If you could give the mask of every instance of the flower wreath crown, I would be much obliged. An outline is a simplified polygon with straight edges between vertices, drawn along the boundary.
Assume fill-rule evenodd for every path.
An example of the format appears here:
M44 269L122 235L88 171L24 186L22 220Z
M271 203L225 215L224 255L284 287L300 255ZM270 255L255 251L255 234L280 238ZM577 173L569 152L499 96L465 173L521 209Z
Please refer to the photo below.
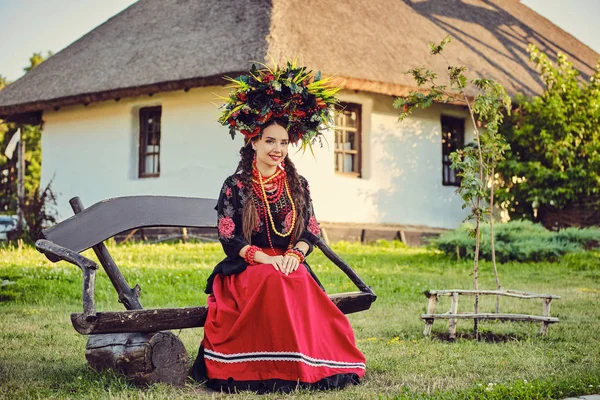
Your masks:
M273 118L282 118L288 121L286 128L293 143L302 140L302 147L311 146L323 130L333 126L333 106L340 103L334 95L342 88L330 86L330 77L322 78L319 70L314 75L304 67L298 67L295 62L287 62L285 69L276 66L272 69L261 63L265 68L259 70L254 63L248 75L242 75L236 78L224 77L231 82L229 97L222 97L225 101L219 121L223 126L229 126L229 132L233 140L237 130L248 140L258 136L264 124Z

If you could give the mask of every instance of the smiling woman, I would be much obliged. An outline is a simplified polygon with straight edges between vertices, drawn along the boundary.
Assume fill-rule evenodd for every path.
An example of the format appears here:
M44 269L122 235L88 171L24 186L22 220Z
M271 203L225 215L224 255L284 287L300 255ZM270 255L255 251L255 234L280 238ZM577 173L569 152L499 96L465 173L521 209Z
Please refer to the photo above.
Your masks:
M270 176L275 173L276 168L287 155L288 151L289 139L287 131L285 129L286 123L282 120L278 121L274 119L267 125L263 128L263 134L261 138L252 140L252 148L256 153L257 163L257 167L263 176Z
M321 82L311 82L311 73L288 64L285 70L252 70L250 75L238 78L221 121L225 125L229 125L233 136L238 129L246 138L240 151L241 159L234 174L225 180L217 205L219 238L227 257L217 265L207 282L208 311L204 328L205 335L193 370L194 379L206 382L213 389L226 391L249 390L260 392L288 392L297 388L322 389L340 388L352 383L357 384L365 372L365 358L356 346L352 329L344 314L329 299L321 284L305 260L320 237L320 229L314 215L308 183L297 171L288 153L290 143L310 144L319 134L320 125L329 117L328 109L334 102L335 89L325 89Z

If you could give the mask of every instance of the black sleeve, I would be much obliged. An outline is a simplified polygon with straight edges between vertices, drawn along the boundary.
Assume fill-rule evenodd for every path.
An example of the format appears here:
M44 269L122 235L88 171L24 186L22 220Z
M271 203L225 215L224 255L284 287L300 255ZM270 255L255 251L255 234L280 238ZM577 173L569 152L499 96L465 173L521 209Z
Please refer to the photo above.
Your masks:
M314 245L316 244L321 237L321 233L319 224L315 218L313 206L310 194L310 188L307 181L304 177L299 177L305 193L306 205L304 217L305 217L305 224L304 229L299 239L305 242L309 245L309 249L306 255L308 256L313 250Z
M216 208L218 217L218 227L219 239L228 258L233 259L236 257L242 259L239 255L240 250L248 244L243 235L242 224L242 203L241 194L238 186L240 181L234 177L230 177L225 182L221 190Z

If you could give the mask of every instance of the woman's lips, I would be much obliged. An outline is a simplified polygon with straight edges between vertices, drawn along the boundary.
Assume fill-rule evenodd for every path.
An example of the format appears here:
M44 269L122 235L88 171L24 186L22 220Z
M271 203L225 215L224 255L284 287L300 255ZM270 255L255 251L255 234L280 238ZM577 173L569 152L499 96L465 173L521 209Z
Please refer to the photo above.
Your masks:
M279 161L281 158L281 156L276 156L270 155L270 158L274 160L275 161Z

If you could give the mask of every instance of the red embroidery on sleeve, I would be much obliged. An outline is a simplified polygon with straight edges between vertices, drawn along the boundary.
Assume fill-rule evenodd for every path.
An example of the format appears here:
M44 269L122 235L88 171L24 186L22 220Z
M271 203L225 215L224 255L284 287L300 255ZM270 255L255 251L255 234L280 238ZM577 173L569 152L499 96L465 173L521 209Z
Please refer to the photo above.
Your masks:
M315 217L313 216L311 216L307 227L308 230L315 235L319 235L320 233L320 228L318 223Z
M223 237L228 238L232 238L235 230L235 224L233 220L229 217L222 217L221 219L220 217L218 224L218 228L219 234Z

